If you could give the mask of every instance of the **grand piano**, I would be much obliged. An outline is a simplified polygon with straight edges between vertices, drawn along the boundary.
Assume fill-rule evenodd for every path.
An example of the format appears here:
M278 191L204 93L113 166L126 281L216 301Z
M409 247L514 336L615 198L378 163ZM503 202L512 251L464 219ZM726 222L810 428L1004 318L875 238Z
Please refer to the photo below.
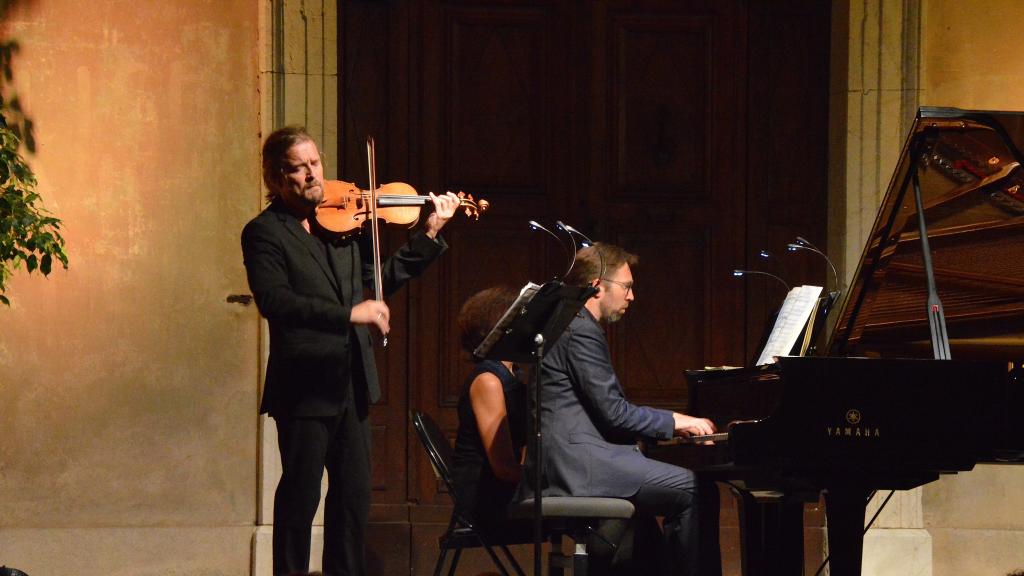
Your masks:
M690 412L711 418L726 435L712 445L654 447L650 456L680 463L733 487L740 515L743 574L804 574L802 504L825 499L830 573L834 576L860 575L866 504L874 490L915 488L946 474L969 471L978 463L1024 464L1024 382L1024 155L1024 114L921 107L914 122L857 268L830 330L821 330L821 356L783 356L775 363L750 369L689 371ZM958 424L964 417L975 423L967 428Z

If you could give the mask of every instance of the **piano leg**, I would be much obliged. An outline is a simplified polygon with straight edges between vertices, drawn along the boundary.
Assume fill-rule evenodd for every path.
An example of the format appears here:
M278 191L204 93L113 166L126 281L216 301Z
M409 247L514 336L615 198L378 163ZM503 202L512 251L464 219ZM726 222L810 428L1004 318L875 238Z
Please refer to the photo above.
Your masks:
M860 576L862 563L863 531L867 498L871 490L858 487L840 487L825 489L829 558L829 573L833 576Z
M798 576L803 574L803 501L782 495L773 496L757 495L748 491L732 489L737 501L740 529L742 574L747 576L792 575Z

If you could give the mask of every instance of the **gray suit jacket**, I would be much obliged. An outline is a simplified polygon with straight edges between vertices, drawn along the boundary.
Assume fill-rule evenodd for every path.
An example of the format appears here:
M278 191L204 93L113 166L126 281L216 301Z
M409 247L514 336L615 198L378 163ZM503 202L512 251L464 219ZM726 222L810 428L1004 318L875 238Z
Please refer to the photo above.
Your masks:
M566 331L544 357L541 376L543 452L546 483L543 495L548 496L591 496L630 497L637 492L650 465L659 463L649 461L636 446L636 440L641 437L667 439L673 435L674 424L671 411L635 405L628 402L612 366L604 330L585 307L572 321ZM520 499L531 495L532 470L528 470L519 492Z
M325 244L305 231L298 220L278 202L274 202L243 229L242 248L249 284L260 312L269 321L270 349L261 408L273 416L331 416L338 413L346 394L354 391L363 405L378 401L380 393L370 336L367 326L349 324L350 309L363 300L363 286L372 283L372 262L364 262L361 255L364 238L340 240ZM412 277L420 274L446 247L440 236L434 242L419 230L382 267L385 294L390 294Z

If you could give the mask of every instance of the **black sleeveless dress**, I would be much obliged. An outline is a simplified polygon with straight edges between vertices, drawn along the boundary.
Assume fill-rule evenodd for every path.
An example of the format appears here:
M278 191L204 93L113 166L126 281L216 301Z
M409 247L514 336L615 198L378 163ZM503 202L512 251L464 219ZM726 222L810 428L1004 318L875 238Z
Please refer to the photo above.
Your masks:
M527 405L526 388L519 378L498 361L485 360L476 364L473 371L463 384L458 403L459 424L454 451L453 478L457 495L455 509L485 533L502 534L518 531L515 523L506 519L506 508L516 489L516 484L506 482L496 477L489 464L478 430L476 418L472 408L469 392L470 385L478 375L489 372L497 376L502 384L509 428L515 454L519 454L526 441L526 417Z

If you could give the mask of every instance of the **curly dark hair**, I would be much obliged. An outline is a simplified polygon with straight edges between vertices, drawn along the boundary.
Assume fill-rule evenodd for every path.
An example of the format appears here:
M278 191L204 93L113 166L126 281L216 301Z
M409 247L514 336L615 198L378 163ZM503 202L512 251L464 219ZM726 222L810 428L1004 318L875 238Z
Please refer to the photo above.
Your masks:
M507 285L499 285L482 290L470 297L463 305L458 315L457 322L461 346L471 357L474 350L484 339L490 330L519 295L519 291Z

